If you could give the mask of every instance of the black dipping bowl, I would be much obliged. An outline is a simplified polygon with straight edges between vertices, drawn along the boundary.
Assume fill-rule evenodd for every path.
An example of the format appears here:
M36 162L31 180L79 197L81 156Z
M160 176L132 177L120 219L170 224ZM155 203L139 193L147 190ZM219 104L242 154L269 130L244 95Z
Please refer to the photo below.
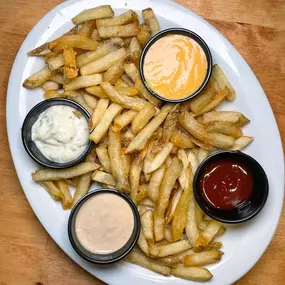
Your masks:
M171 29L166 29L158 33L151 38L146 45L143 50L140 60L140 74L143 82L145 86L152 95L163 101L173 103L178 103L186 101L196 96L204 89L210 78L212 71L212 64L213 66L212 56L209 48L205 41L198 35L192 31L186 29L180 28L169 28ZM156 41L165 36L171 34L178 34L186 36L196 41L201 47L205 53L207 61L207 69L205 78L203 82L199 88L195 92L184 98L180 99L171 99L165 98L159 95L152 90L150 86L149 87L145 78L143 67L145 57L149 49Z
M79 104L71 100L62 98L54 98L45 100L41 102L31 109L27 115L23 123L22 130L22 141L25 148L27 152L30 156L32 158L38 163L46 167L51 168L59 169L63 168L67 168L75 165L82 161L90 152L94 143L90 139L84 152L77 158L73 160L68 162L62 163L55 162L48 159L43 155L32 140L31 137L31 131L32 127L38 118L40 114L44 112L48 108L57 105L64 105L69 106L80 112L86 119L88 121L90 117L88 111Z
M269 189L268 180L265 172L259 163L255 159L248 155L239 151L222 151L213 154L207 158L201 163L196 172L193 180L193 184L194 194L197 202L202 210L208 215L214 219L226 223L231 223L231 224L244 222L252 218L260 212L264 206L267 200ZM248 200L240 205L233 209L228 210L218 209L210 205L205 199L201 193L199 185L199 181L203 172L203 171L208 164L216 160L222 160L224 159L230 159L241 163L245 165L248 169L252 176L253 185L253 189L251 195Z
M137 242L140 234L140 218L139 213L135 205L130 198L126 195L121 193L114 189L110 189L102 188L90 192L81 198L76 204L71 211L68 223L68 233L70 242L74 249L81 257L90 262L97 264L108 264L116 262L120 260L126 256L133 248ZM122 248L115 252L108 254L98 254L92 253L85 249L80 243L77 238L75 230L75 223L77 215L81 207L87 200L95 195L99 195L104 193L117 195L123 199L128 203L132 210L134 219L134 228L131 236L127 242ZM96 209L93 210L96 211Z

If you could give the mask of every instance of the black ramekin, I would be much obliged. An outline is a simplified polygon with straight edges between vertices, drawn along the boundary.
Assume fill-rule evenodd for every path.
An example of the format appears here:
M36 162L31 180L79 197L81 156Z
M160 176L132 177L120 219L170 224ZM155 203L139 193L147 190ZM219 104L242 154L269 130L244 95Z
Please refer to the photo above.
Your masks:
M77 158L68 162L62 163L55 162L48 159L43 155L32 140L31 135L31 130L33 125L36 121L41 113L43 113L47 108L58 105L64 105L69 106L80 112L85 118L88 123L90 116L87 110L79 104L71 100L62 98L51 98L53 99L48 99L41 102L31 109L27 115L23 123L22 128L22 141L25 148L27 152L30 156L32 158L38 163L46 167L51 168L58 169L67 168L75 165L84 160L91 150L93 145L93 143L90 139L84 152Z
M97 264L108 264L116 262L120 260L126 256L133 248L136 244L140 234L140 217L137 208L130 198L126 195L114 189L101 188L92 191L87 194L80 199L73 208L70 214L68 224L68 234L71 244L74 249L81 257L90 262ZM98 254L92 253L85 249L80 243L77 238L75 230L75 223L77 215L81 207L87 200L95 195L99 195L105 193L119 196L127 202L132 210L134 219L134 226L133 231L131 236L127 242L122 248L115 252L108 254ZM96 209L93 210L96 211ZM116 211L116 209L113 210Z
M208 82L211 76L213 62L211 53L209 48L205 41L198 35L192 31L182 28L169 28L171 29L166 29L158 33L151 38L143 49L140 60L140 74L143 82L145 86L152 95L163 101L173 103L180 103L188 100L196 96L204 89ZM203 82L199 88L195 92L184 98L180 99L171 99L165 98L159 95L152 90L148 85L144 75L144 69L143 71L144 61L145 57L149 49L156 41L165 36L170 34L178 34L186 36L196 41L201 47L205 53L207 61L207 70L205 78Z
M216 220L226 223L231 223L231 224L244 222L256 216L262 209L266 203L269 191L269 186L267 177L265 172L261 165L252 157L240 151L219 151L206 158L200 165L195 173L193 181L193 189L196 200L202 210L209 216ZM209 204L201 193L201 190L199 186L199 181L203 172L203 171L208 164L216 160L222 160L224 159L230 159L234 161L240 162L247 167L252 176L253 186L253 190L248 200L235 208L228 210L215 208Z

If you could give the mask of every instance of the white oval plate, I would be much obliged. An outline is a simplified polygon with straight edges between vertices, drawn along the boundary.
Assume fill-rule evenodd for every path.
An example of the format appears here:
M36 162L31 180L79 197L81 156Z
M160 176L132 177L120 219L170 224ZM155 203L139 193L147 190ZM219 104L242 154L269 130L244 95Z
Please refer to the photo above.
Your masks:
M231 284L248 272L260 258L271 240L276 229L282 208L284 185L284 162L282 146L276 122L270 106L265 94L255 76L245 61L230 43L213 27L204 20L192 12L173 2L162 0L157 1L145 0L138 1L118 0L77 1L71 0L63 3L52 10L39 21L26 38L19 51L15 60L9 81L7 103L7 123L10 148L18 176L26 196L37 216L49 234L66 253L76 262L90 273L110 284L134 284L139 285L152 283L177 284L189 284L189 281L184 280L173 277L165 277L154 273L138 266L121 262L115 265L104 267L99 267L86 262L77 255L69 243L67 232L67 222L70 211L63 211L60 204L53 201L49 194L32 181L30 173L39 167L33 162L25 151L21 141L21 127L24 119L29 110L43 98L41 89L29 90L22 87L22 81L31 74L44 66L43 59L28 57L27 52L44 43L53 39L67 31L72 27L71 18L85 9L104 4L110 4L114 9L116 13L121 13L127 9L133 9L139 12L144 8L152 7L159 20L162 29L173 27L182 27L190 29L202 36L209 46L213 56L214 62L218 63L225 72L237 93L236 101L223 104L222 108L230 110L240 110L252 121L244 130L245 134L254 136L255 140L245 151L259 161L264 168L268 176L270 187L270 191L267 203L261 213L249 222L235 226L229 226L227 232L222 238L224 255L221 262L208 267L215 277L208 284Z

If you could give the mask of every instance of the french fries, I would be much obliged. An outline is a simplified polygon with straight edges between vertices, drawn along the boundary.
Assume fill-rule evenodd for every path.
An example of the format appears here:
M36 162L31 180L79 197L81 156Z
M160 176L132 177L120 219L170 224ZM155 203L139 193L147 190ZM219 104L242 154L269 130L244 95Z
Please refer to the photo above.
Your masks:
M23 82L23 87L30 89L40 86L48 80L50 79L53 74L53 73L47 66L35 73L28 78Z
M96 153L101 164L106 172L111 173L111 167L110 160L109 158L107 149L103 147L97 147L96 149Z
M88 190L89 190L92 178L92 172L87 172L80 176L73 199L73 205L75 205L78 200L82 198L86 193L87 195Z
M220 260L223 254L221 251L215 250L211 250L209 251L205 251L188 255L187 255L183 258L183 262L184 266L190 267L195 266L203 266L205 265L214 263Z
M188 238L188 239L193 247L199 246L197 241L199 237L199 231L197 226L196 217L196 212L195 214L196 208L196 203L192 192L190 192L190 201L187 214L187 215L186 234Z
M73 78L77 77L78 73L78 70L76 66L76 59L75 61L76 52L72 49L74 48L67 48L63 50L64 66L64 75L68 78Z
M99 85L102 81L102 75L100 74L94 74L90 75L80 76L74 79L69 83L63 86L65 91L70 91L79 89L84 88L95 85Z
M206 268L192 267L186 267L179 266L172 268L171 273L172 274L177 277L189 280L203 282L201 281L206 281L210 280L213 276Z
M96 20L96 24L97 28L101 26L114 26L125 25L137 20L138 16L134 11L130 10L128 10L128 11L118 16L111 18L104 19L100 19Z
M249 123L250 121L244 115L239 112L227 111L213 111L211 112L205 113L203 116L203 124L208 124L212 122L225 122L233 124L239 127L241 127Z
M210 220L210 221L206 228L199 236L195 244L196 244L197 247L204 247L208 245L212 240L215 236L222 225L221 223L215 220ZM190 231L188 232L191 232L191 228Z
M114 13L110 5L101 5L103 6L98 6L98 7L86 10L83 11L73 18L72 17L72 22L77 25L87 21L92 20L104 18L108 18L113 16L114 14Z
M141 228L140 233L137 243L140 248L146 256L149 256L149 245L144 234L143 230Z
M236 139L241 138L243 134L241 129L238 127L228 122L211 122L207 127L207 131L210 132L214 132L223 134L231 136L235 138Z
M62 194L62 205L63 209L70 209L72 206L72 197L69 189L67 185L63 180L56 181L56 183L57 186L60 190Z
M86 37L91 37L92 32L93 34L94 29L96 26L96 24L94 20L92 20L84 22L78 32L78 34ZM92 39L94 39L93 37Z
M147 8L142 11L142 14L144 19L148 24L150 27L151 33L151 37L160 31L160 26L158 21L152 9L151 8Z
M142 214L141 217L142 230L143 230L145 237L150 245L154 243L154 226L153 215L153 211L149 210L148 210Z
M177 131L172 135L170 141L176 146L182 149L194 148L195 146L190 137L182 133Z
M167 143L175 132L176 126L178 119L180 108L180 104L176 104L172 110L170 112L166 118L163 129L163 141Z
M133 110L128 110L128 111L124 113L118 117L114 120L114 126L113 130L115 131L119 131L121 130L133 121L133 120L137 115L138 112Z
M156 202L158 200L159 194L159 189L162 182L163 177L166 170L166 165L162 165L160 168L153 172L150 179L148 197L154 202Z
M99 167L99 165L94 163L87 162L83 162L72 167L65 169L58 169L60 170L54 169L39 169L32 173L32 179L35 181L46 181L53 180L51 181L58 180L72 178L78 176L79 176L88 172L97 170Z
M183 192L182 188L177 188L179 189L174 190L174 192L172 196L169 204L168 209L165 216L165 223L166 225L170 223L172 220L176 211L177 206L181 198L181 196ZM171 231L169 231L171 235L171 236L172 241L173 239ZM172 223L172 227L173 229L173 225ZM165 238L167 239L166 236Z
M97 170L93 173L92 178L92 180L97 182L106 184L111 185L115 187L116 185L116 183L112 175L108 173Z
M130 192L130 196L132 200L136 205L137 203L137 197L139 188L140 176L142 170L143 164L141 159L139 155L135 155L135 156L132 163L130 167L130 184L131 188Z
M140 30L137 24L135 23L131 23L126 25L108 26L99 26L98 29L99 36L103 39L106 39L116 37L121 37L123 38L133 36L137 36Z
M109 99L100 99L95 109L92 114L91 121L91 131L98 125L100 121L108 107L109 103Z
M246 146L252 142L253 138L253 137L244 136L242 137L241 137L236 140L235 139L234 145L229 149L234 150L241 150L246 147Z
M163 257L171 255L180 253L191 248L191 246L188 240L179 240L181 241L177 241L170 244L162 245L158 246L150 244L150 249L149 247L150 253L151 255L155 257Z

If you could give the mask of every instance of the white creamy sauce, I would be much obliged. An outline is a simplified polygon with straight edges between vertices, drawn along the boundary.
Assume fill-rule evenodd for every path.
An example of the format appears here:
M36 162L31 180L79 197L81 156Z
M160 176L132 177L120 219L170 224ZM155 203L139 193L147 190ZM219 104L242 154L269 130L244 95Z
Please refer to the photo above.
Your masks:
M68 162L73 160L80 156L83 153L87 146L89 133L88 128L88 123L84 116L78 118L75 114L77 110L69 106L60 105L50 107L40 114L37 120L32 127L32 139L42 154L48 159L55 162L62 163Z

